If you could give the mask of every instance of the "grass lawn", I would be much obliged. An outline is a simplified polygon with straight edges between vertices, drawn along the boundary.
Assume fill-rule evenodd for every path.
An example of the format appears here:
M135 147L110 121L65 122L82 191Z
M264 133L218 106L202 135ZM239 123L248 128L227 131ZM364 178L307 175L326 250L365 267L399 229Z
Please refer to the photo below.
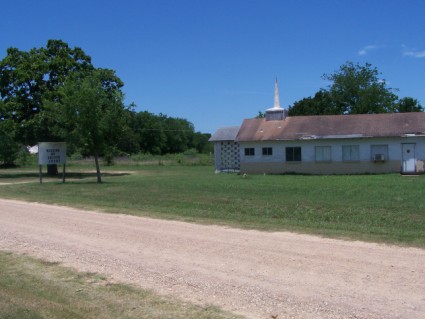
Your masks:
M118 165L104 168L104 183L96 185L94 176L83 172L86 166L70 165L68 169L68 180L64 185L58 180L48 180L40 186L37 177L37 168L25 170L0 170L0 183L25 181L30 183L0 185L0 197L60 204L82 208L97 209L109 212L227 225L272 231L287 230L336 237L425 247L425 200L423 194L425 187L425 176L405 177L398 174L338 176L264 175L252 175L245 177L234 174L214 174L211 166Z
M110 283L106 278L98 274L86 273L79 273L53 263L45 262L31 258L0 251L0 319L54 319L58 318L75 319L114 319L118 318L135 319L151 319L155 318L168 319L220 319L241 318L222 311L215 307L199 307L169 298L159 297L147 291L128 285Z

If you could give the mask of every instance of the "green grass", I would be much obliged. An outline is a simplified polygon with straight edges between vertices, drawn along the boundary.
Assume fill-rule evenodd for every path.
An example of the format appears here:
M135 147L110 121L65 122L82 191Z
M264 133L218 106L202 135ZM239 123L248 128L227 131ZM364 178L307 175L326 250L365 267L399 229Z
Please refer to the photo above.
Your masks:
M168 319L188 318L197 319L220 319L241 318L214 307L200 307L169 298L159 297L148 291L139 289L134 286L110 283L103 275L88 273L79 273L56 264L42 261L27 257L0 251L0 319L48 319L52 318L75 319L114 319L118 318L129 319L151 319L155 318Z
M104 168L104 184L96 185L94 176L80 171L86 167L72 166L68 169L71 178L64 185L58 181L37 184L37 172L33 168L33 183L0 186L0 197L59 204L91 209L99 209L110 212L205 223L224 224L239 227L273 231L286 230L336 237L425 247L425 202L423 192L425 185L425 176L413 177L404 177L397 174L374 175L332 176L271 175L252 175L245 177L234 174L214 174L211 166L120 165ZM0 171L0 184L3 180L13 181L28 180L29 171L22 172L11 170Z

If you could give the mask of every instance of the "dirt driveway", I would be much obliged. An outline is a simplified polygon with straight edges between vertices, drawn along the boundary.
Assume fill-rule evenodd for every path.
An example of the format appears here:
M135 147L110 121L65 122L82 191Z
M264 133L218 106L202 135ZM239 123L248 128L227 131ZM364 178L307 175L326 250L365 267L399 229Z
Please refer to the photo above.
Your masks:
M425 250L329 239L285 232L271 233L159 220L122 215L83 211L70 208L8 200L0 200L0 249L24 253L52 261L59 261L78 270L109 274L113 280L129 282L200 304L213 304L250 318L347 318L425 318Z

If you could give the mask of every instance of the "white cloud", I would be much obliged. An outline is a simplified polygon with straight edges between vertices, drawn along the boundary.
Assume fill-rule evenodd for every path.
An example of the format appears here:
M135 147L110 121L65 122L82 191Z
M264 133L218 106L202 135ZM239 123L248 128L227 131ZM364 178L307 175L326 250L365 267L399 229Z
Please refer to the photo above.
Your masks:
M403 53L404 56L408 56L416 58L425 58L425 50L423 51L412 50L408 50Z
M407 56L415 58L425 58L425 49L424 51L420 51L415 48L411 48L403 44L402 43L403 52L403 56Z
M380 48L380 46L376 45L368 45L362 48L362 49L358 51L358 55L362 56L366 55L369 51L374 50L376 50Z

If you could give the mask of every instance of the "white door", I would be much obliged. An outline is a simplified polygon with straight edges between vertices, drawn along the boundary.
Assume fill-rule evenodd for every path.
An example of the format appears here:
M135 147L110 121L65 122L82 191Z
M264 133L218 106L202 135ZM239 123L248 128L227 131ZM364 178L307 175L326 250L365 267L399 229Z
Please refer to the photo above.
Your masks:
M415 173L416 171L415 147L415 144L411 143L409 144L402 144L402 172L405 173Z

